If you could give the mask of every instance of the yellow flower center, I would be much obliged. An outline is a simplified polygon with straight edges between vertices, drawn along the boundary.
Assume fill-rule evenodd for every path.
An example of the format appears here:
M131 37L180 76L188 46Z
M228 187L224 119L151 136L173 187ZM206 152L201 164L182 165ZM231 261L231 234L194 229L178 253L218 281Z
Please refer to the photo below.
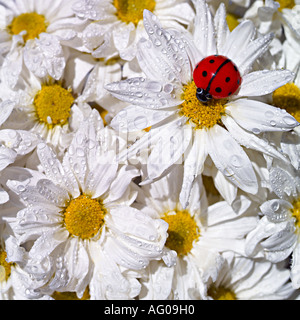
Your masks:
M6 262L7 255L5 251L0 248L0 283L4 281L7 281L10 276L11 272L11 266L14 264Z
M206 103L200 102L196 96L196 91L197 89L194 81L193 81L184 86L181 98L185 101L181 104L180 115L185 117L194 124L196 130L197 129L210 128L217 124L221 124L221 118L225 113L225 105L228 101L225 99L211 99Z
M64 212L64 222L66 228L72 236L77 236L83 239L90 239L97 235L104 223L104 218L106 211L105 207L100 200L91 199L91 198L85 195L82 195L72 200Z
M177 211L166 214L161 218L169 224L168 233L168 237L166 243L166 245L169 249L177 251L178 256L183 256L188 254L191 250L193 246L194 241L198 239L200 235L200 231L194 219L187 210Z
M299 123L300 119L300 88L293 83L288 83L273 92L273 105L279 108L285 109L288 113L290 113Z
M17 35L21 32L25 30L27 33L23 37L23 38L25 42L30 39L38 38L39 34L43 33L41 32L46 32L47 28L47 24L44 16L36 13L37 12L33 12L31 13L24 13L14 18L10 26L8 26L8 29L12 35Z
M113 0L113 4L117 10L116 14L119 19L120 20L126 23L130 23L131 22L137 25L139 21L143 19L143 13L144 9L146 9L152 12L154 11L156 4L157 3L153 0Z
M53 127L55 125L62 125L66 124L70 115L70 109L74 102L74 98L70 90L67 90L58 84L54 84L50 85L43 85L41 90L37 93L34 99L34 104L36 111L37 116L39 121L46 124L50 127Z
M293 205L293 209L291 210L292 214L292 216L296 219L295 224L298 230L300 230L300 197L298 200L294 201Z
M87 287L82 297L83 298L78 298L77 294L74 292L59 292L55 291L52 295L52 298L56 300L90 300L90 298L89 287Z
M211 297L215 300L237 300L235 293L229 289L225 288L226 287L221 286L217 288L215 286L211 286L208 291L208 295Z
M235 16L237 15L231 13L227 13L226 18L227 23L230 31L232 31L239 25L238 16Z
M276 0L276 3L277 1L280 5L279 11L282 11L284 9L292 9L295 5L295 1L293 0Z

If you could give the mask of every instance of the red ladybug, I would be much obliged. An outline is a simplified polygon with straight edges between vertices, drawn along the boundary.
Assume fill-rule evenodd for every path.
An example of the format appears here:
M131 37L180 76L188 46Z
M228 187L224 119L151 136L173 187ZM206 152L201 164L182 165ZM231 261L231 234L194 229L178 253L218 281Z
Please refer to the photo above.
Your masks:
M196 66L193 73L193 77L197 90L196 95L198 99L202 102L207 102L210 98L220 99L228 97L234 93L238 89L241 84L242 79L239 72L237 67L231 60L224 56L220 55L213 55L205 58L200 61Z

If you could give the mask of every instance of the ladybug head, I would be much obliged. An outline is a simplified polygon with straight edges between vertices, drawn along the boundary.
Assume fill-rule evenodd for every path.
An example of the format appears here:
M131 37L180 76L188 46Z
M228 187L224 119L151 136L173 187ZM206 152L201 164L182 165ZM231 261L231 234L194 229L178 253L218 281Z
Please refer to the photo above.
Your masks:
M197 97L199 101L204 103L211 99L212 97L210 93L204 89L202 88L197 88L196 93L196 97Z

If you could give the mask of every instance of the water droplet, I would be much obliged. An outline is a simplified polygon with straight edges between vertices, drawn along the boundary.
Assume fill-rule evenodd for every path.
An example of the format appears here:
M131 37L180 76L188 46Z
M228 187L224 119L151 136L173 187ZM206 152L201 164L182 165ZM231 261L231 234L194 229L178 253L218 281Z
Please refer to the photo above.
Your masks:
M298 123L295 118L294 118L291 116L287 116L283 117L283 120L287 125L292 126L296 126Z
M140 116L134 119L134 123L135 127L139 130L146 128L148 126L147 123L148 123L147 118L143 116Z
M252 131L254 134L260 134L261 132L262 131L258 128L253 128Z
M277 211L278 210L280 206L278 201L274 201L271 205L271 207L273 211Z

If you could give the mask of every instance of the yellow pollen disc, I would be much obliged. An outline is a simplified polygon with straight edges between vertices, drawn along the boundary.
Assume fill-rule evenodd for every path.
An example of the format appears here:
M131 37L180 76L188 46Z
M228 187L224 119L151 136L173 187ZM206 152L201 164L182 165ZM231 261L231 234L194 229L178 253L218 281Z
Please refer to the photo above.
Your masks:
M193 246L193 242L197 240L200 235L200 231L194 219L187 210L181 211L176 211L176 214L171 213L167 213L161 218L169 224L168 233L168 237L166 242L166 246L170 249L176 251L179 256L187 255L191 250Z
M294 201L293 205L293 209L291 210L292 212L292 216L296 219L295 224L298 230L300 230L300 197L298 200Z
M229 289L226 288L221 286L217 288L213 286L211 286L208 291L208 295L211 297L215 300L237 300L235 293Z
M153 0L113 0L113 4L117 10L116 14L119 19L120 20L126 23L130 23L131 22L137 25L139 21L143 19L143 13L144 9L146 9L152 12L154 11L156 4L157 3Z
M227 13L226 18L227 23L230 31L233 31L239 24L238 17L235 15L231 13Z
M196 129L210 128L217 124L221 124L221 118L225 113L225 105L228 101L225 99L210 99L207 103L203 103L198 100L196 96L196 92L197 88L193 80L183 88L183 92L181 97L184 101L181 106L180 115L186 117L194 124Z
M83 239L90 239L94 237L100 230L104 222L104 218L106 211L101 201L93 199L85 195L82 195L72 200L69 205L66 209L64 213L64 222L66 228L72 236L77 236Z
M34 104L38 120L42 123L44 123L51 127L55 125L62 125L66 124L70 115L70 109L74 102L74 98L70 90L66 90L58 84L51 85L43 85L41 90L37 93L34 99Z
M41 32L46 32L47 28L47 23L46 25L45 17L42 15L41 15L34 12L30 13L24 13L14 18L11 24L8 28L11 34L16 35L25 30L27 34L23 36L25 42L30 39L38 38L39 34L43 33Z
M7 281L11 273L11 266L14 264L6 262L7 255L5 251L0 248L0 282Z
M277 1L280 5L279 11L282 11L284 9L292 9L295 5L295 1L293 0L276 0L276 3Z
M52 298L56 300L90 300L90 298L89 287L87 287L82 297L83 298L78 298L77 294L74 292L59 292L55 291L52 295Z
M288 113L290 113L299 123L300 119L300 88L293 83L288 83L273 92L273 105L279 108L285 109Z

